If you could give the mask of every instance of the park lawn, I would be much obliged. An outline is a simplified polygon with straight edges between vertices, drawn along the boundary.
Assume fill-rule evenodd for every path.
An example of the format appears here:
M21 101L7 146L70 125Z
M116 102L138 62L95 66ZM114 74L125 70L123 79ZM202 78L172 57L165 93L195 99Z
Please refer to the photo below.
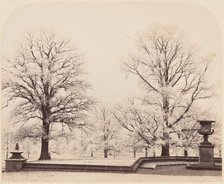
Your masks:
M116 158L110 157L106 158L94 157L77 157L73 159L66 159L54 158L50 160L29 160L28 162L36 163L40 163L57 164L81 164L86 165L84 164L93 165L103 165L120 166L130 166L139 158Z

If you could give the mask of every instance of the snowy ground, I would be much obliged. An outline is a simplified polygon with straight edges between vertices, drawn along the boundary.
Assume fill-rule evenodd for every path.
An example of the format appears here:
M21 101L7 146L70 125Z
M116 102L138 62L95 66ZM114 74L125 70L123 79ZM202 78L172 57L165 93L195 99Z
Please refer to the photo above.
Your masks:
M220 184L222 180L221 176L202 176L204 177L198 176L177 176L165 175L147 174L135 173L131 174L115 173L104 173L76 172L60 172L38 171L30 172L26 171L22 171L20 172L6 173L2 173L2 181L5 182L158 182L156 181L162 182L166 181L173 182L177 181L186 182L220 182Z
M121 166L130 166L138 159L132 158L126 158L128 159L120 158L115 158L111 157L107 158L99 158L83 157L79 157L81 158L69 159L60 159L42 160L31 160L28 162L37 163L41 163L56 164L54 163L61 164L78 164L103 165Z

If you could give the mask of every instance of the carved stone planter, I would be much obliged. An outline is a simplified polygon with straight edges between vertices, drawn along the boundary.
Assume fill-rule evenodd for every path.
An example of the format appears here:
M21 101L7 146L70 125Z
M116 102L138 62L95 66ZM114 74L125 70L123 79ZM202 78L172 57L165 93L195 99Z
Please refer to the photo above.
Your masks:
M215 165L214 160L214 145L211 144L208 140L208 135L210 135L214 133L214 130L211 130L211 126L214 121L206 120L202 120L204 121L198 121L200 124L200 128L198 131L198 133L204 136L204 141L200 143L199 148L199 162L198 164L194 164L188 165L185 167L188 169L198 169L204 170L202 169L209 170L220 170L223 168L220 166Z
M9 172L18 171L22 170L24 163L28 160L26 159L21 155L24 152L20 151L19 150L19 146L17 142L15 149L15 151L9 152L13 155L10 158L5 160L6 163L5 172Z

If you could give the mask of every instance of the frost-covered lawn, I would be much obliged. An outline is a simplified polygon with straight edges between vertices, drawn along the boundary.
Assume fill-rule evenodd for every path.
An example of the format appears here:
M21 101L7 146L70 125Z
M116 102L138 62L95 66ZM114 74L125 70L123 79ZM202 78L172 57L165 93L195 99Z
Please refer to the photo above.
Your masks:
M155 182L160 181L158 182L165 181L173 182L175 181L184 182L182 181L189 182L201 182L199 181L208 182L221 182L222 179L221 176L185 176L177 176L159 175L147 174L135 173L131 174L115 173L103 173L75 172L61 172L39 171L35 171L31 172L25 171L20 171L22 172L2 173L2 180L5 182L36 182L34 181L41 182L69 182L67 181L74 182L129 182ZM194 172L196 171L191 171Z
M55 163L64 164L86 164L97 165L101 165L124 166L130 166L138 159L136 158L115 158L111 157L107 158L93 157L77 157L79 158L70 159L66 159L54 158L50 160L30 160L27 162L38 163L42 163L57 164Z

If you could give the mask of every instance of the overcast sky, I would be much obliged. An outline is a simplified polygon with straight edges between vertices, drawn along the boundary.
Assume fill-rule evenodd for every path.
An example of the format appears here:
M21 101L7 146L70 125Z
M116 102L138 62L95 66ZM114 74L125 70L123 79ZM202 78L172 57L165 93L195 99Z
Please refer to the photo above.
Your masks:
M193 4L183 3L154 3L150 2L146 3L111 3L44 3L29 5L19 9L12 14L8 19L5 24L2 36L3 60L13 55L16 51L15 45L20 42L21 38L25 33L39 30L43 30L53 31L66 38L76 45L85 56L86 62L86 70L88 73L88 79L92 85L93 89L93 95L102 102L108 104L113 104L121 102L128 96L137 94L139 90L136 79L132 77L127 79L121 69L122 62L129 53L134 50L135 40L136 36L148 27L158 23L174 25L189 35L189 37L201 47L205 53L210 52L215 53L216 57L212 67L211 80L219 86L221 79L221 44L220 31L214 18L207 10L202 7ZM220 109L221 102L213 100L210 104L216 110Z

